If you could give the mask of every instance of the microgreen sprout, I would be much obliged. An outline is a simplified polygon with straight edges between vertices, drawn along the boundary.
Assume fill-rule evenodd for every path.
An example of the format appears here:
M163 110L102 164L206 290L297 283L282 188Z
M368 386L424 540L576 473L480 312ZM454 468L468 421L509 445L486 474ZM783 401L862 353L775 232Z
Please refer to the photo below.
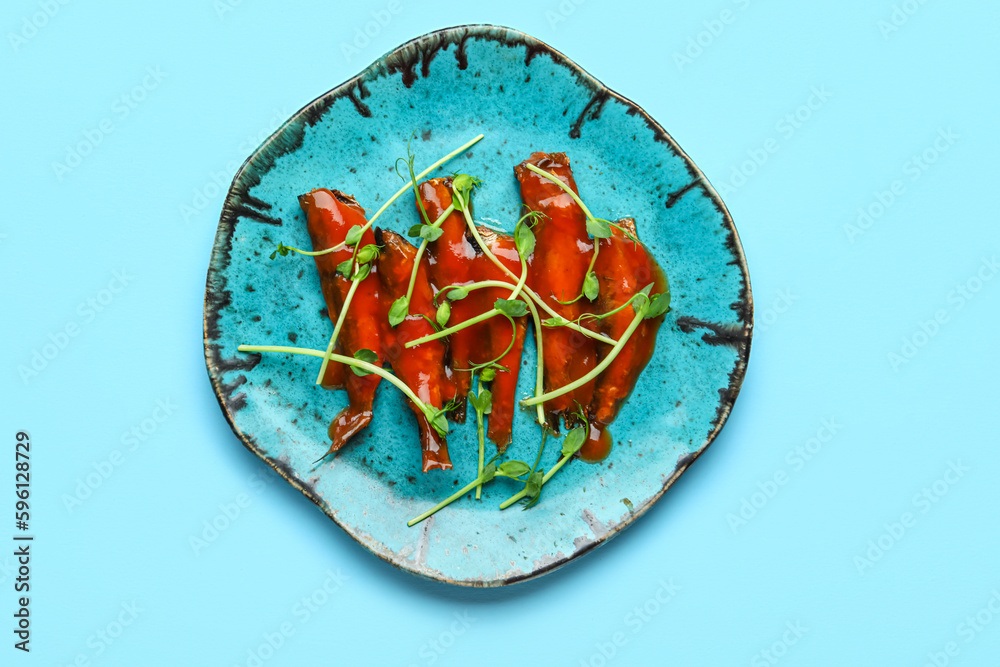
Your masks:
M377 355L371 350L360 350L353 357L313 349L285 346L251 345L240 345L237 349L242 352L272 352L304 355L325 358L331 361L342 363L352 368L355 372L362 371L359 375L368 374L375 374L386 380L398 388L412 402L418 407L435 429L442 435L448 434L448 424L446 419L440 419L444 409L435 408L423 402L405 383L392 373L377 365Z
M497 453L483 468L482 472L471 482L453 494L430 509L407 522L407 526L411 527L431 516L477 487L487 483L498 477L505 477L518 480L530 471L529 465L522 461L512 460L497 464L496 459L501 455Z
M568 432L563 442L560 459L549 471L543 474L541 470L533 470L525 484L525 488L509 498L500 505L500 510L505 509L519 501L525 501L524 510L538 503L542 487L576 454L586 441L586 426L578 426Z
M338 273L351 280L351 285L340 309L335 327L327 347L327 355L323 360L315 384L321 384L330 360L330 355L334 350L355 293L360 283L369 276L372 262L379 256L379 248L374 244L369 244L359 249L363 234L359 232L351 233L359 226L354 226L348 231L348 235L355 241L354 248L351 258L340 263L337 268Z
M468 399L476 413L479 451L477 475L482 476L484 468L485 446L485 415L490 414L492 410L492 392L483 386L481 377L478 386L478 392L469 392ZM479 500L481 496L482 483L476 486L475 498Z
M461 201L462 208L470 233L489 260L510 278L521 284L521 290L539 307L544 310L552 317L556 317L560 315L532 290L523 284L526 273L526 257L522 255L522 276L517 276L493 254L482 238L475 224L467 207ZM603 334L598 333L571 323L566 325L586 336L599 340L613 346L617 342ZM460 199L462 195L456 194L454 199Z
M419 173L415 175L414 180L422 179L439 167L450 160L466 151L483 138L484 134L480 134L433 163ZM329 248L315 251L306 251L279 243L278 248L271 256L272 260L278 255L286 256L289 252L310 256L322 255L340 250L349 245L354 245L346 241ZM393 202L412 188L409 182L403 186L382 205L360 230L361 235L368 230Z
M653 285L651 283L637 294L634 300L630 300L636 315L620 339L601 361L590 372L570 383L541 395L522 400L521 404L525 406L531 406L543 401L548 401L573 391L600 375L616 358L641 322L663 314L669 310L670 298L669 290L657 295L649 295Z

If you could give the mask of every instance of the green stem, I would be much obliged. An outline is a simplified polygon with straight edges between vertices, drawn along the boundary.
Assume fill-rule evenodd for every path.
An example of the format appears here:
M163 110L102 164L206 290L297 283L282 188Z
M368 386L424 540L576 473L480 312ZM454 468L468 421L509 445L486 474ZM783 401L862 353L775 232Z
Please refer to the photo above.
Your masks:
M358 359L338 354L332 354L313 349L284 346L252 345L239 345L237 349L242 352L272 352L304 355L318 357L329 357L330 360L359 368L373 374L378 375L395 386L407 396L425 415L432 416L435 412L434 408L427 405L403 382L393 374L380 367Z
M544 366L542 330L542 326L538 312L531 300L523 294L519 296L527 305L531 313L535 328L535 334L537 353L536 376L536 396L542 395L543 389ZM468 291L491 287L511 287L511 284L504 281L491 281L478 282L468 286L461 286ZM537 406L538 424L545 425L543 404L539 402ZM444 330L432 336L424 337L428 340L447 334L450 330ZM420 341L426 342L423 338L410 342L414 344ZM407 347L411 346L408 342Z
M467 206L464 206L464 213L469 229L479 246L494 265L495 265L514 280L521 280L502 263L496 257L483 241L472 219ZM571 323L566 325L582 334L613 346L616 341L602 334L590 330L575 324ZM546 303L532 290L525 285L522 290L552 317L562 317Z
M484 134L480 134L470 141L441 158L415 176L417 180L423 178L440 166L469 148L483 138ZM369 229L380 215L397 199L413 186L408 182L386 201L383 205L362 228L362 233ZM314 256L335 252L345 247L343 242L333 247L318 251L303 251L289 246L288 249L300 254Z
M591 212L581 199L576 192L560 179L548 172L539 168L529 163L525 166L530 170L541 175L557 185L571 196L584 213L587 219L596 220ZM594 237L594 250L585 277L589 275L593 271L599 252L599 243L600 239Z
M457 500L470 491L482 483L482 476L480 475L473 481L446 499L442 501L429 510L428 510L407 522L409 528L431 516L451 503Z
M601 320L613 315L621 311L630 305L639 295L639 293L632 295L627 301L610 311L597 315L590 313L584 313L575 320L578 323L582 323L583 319L592 320ZM564 326L554 324L548 326Z
M341 309L332 335L326 350L316 382L316 384L321 384L330 360L330 356L334 351L340 332L345 321L347 313L355 292L361 280L353 280Z
M479 451L478 466L477 473L480 479L482 478L484 465L485 447L484 418L484 413L477 409L477 423ZM482 485L481 483L476 486L475 496L476 500L481 500L481 495ZM481 379L478 384L478 392L481 396L483 389Z
M533 164L527 163L525 166L530 170L540 175L553 182L570 195L583 212L588 219L592 220L596 219L580 198L576 192L560 179L554 175L546 171L539 168Z
M572 455L563 457L543 476L542 483L542 488L548 482L555 473L559 471L572 457ZM501 510L505 509L523 498L527 495L526 487L505 501L499 506Z
M543 401L551 400L570 392L592 380L605 370L614 360L623 348L635 330L644 318L648 305L648 300L646 305L641 308L620 339L608 354L597 366L584 376L562 387L553 390L545 394L521 401L523 406L530 406Z
M424 237L416 253L406 294L407 304L410 301L415 285L419 265L429 241ZM435 222L430 225L431 228L439 228L447 218L454 210L454 206L450 205Z

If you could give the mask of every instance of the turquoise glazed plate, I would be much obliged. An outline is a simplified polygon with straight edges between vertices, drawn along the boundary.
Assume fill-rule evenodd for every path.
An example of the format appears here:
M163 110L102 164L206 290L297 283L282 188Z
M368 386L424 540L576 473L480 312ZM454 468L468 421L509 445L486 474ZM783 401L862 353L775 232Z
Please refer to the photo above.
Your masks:
M365 548L396 567L435 580L467 586L500 586L540 576L603 544L641 517L712 442L728 418L745 373L752 333L752 301L746 264L734 223L715 190L673 139L638 106L601 84L558 51L514 29L479 25L444 29L407 42L299 111L257 149L236 175L224 205L208 271L204 316L204 346L209 376L223 412L239 439ZM278 242L309 249L310 243L296 196L321 186L352 193L371 214L403 184L393 169L413 132L417 171L481 133L486 138L432 175L463 171L484 180L474 199L476 219L511 230L521 202L512 167L537 150L568 153L583 201L601 218L635 217L639 236L665 269L672 287L672 308L659 332L655 355L611 429L616 448L601 465L572 461L545 486L540 502L528 511L497 506L521 487L503 478L485 486L481 502L467 496L412 529L405 523L476 477L478 447L474 420L453 427L448 439L454 470L421 474L415 422L400 393L384 381L380 384L373 424L330 461L312 463L328 449L327 424L347 402L345 394L316 387L317 358L237 352L238 344L286 345L324 350L331 334L313 259L294 255L268 259ZM510 458L533 461L541 435L529 412L517 415ZM411 196L399 199L377 224L403 233L418 220ZM535 352L530 336L524 351L519 395L532 394ZM559 456L559 445L549 444L541 465L547 470Z

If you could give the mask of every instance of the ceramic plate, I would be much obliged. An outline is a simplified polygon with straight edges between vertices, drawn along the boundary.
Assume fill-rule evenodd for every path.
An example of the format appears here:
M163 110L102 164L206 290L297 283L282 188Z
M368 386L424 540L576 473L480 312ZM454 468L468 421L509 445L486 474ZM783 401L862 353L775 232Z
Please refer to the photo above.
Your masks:
M728 417L744 376L751 342L752 302L746 264L734 224L716 191L669 135L638 106L601 84L558 51L516 30L493 26L463 26L433 32L405 44L297 112L251 156L236 175L225 202L211 256L205 299L204 342L209 376L223 412L239 439L363 546L392 565L421 576L465 586L499 586L545 574L604 543L643 515L716 437ZM545 486L541 502L528 511L497 508L515 489L514 482L500 479L485 487L482 502L465 498L412 529L405 523L475 477L478 449L474 420L453 428L448 440L454 471L421 474L415 423L400 394L385 381L380 384L373 424L335 458L315 467L313 463L327 448L327 423L346 403L345 393L323 390L314 384L318 361L311 357L238 353L238 344L272 344L324 349L331 333L313 260L295 255L268 260L277 243L311 247L296 196L319 186L353 193L371 213L403 184L392 168L413 132L418 170L482 132L486 138L437 172L465 171L484 180L474 199L476 219L512 230L520 201L512 167L536 150L568 153L582 198L598 217L635 217L640 237L667 272L673 292L672 309L659 331L655 355L611 429L616 448L603 464L570 463ZM511 458L533 461L540 433L525 411L517 417ZM417 219L411 197L403 197L381 217L378 224L404 233ZM531 395L535 351L529 339L524 351L519 394ZM541 466L548 469L557 458L559 446L549 446Z

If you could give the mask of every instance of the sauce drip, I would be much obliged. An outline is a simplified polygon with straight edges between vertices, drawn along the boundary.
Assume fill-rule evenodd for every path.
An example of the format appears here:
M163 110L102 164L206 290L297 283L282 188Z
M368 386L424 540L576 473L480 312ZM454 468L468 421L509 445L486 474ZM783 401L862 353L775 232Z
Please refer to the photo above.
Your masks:
M611 451L613 446L613 442L610 431L606 425L592 423L588 425L588 436L586 441L579 451L579 458L584 461L590 463L596 463L602 461L607 458Z

